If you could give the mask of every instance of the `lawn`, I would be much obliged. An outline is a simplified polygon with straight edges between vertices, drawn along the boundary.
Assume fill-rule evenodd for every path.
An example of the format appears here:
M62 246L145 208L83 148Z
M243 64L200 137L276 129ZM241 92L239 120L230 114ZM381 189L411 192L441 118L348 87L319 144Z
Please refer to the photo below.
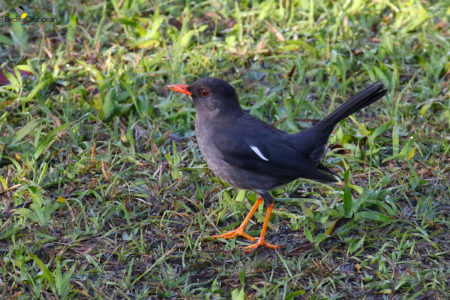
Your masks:
M21 12L55 21L12 22L22 1L0 3L0 170L0 299L9 299L337 299L449 299L450 119L449 7L447 1L372 1L254 0L164 1L124 0L71 2L37 0L28 2ZM389 89L385 98L338 124L330 139L330 150L323 161L343 178L340 184L327 185L299 179L274 192L276 201L266 241L286 246L278 250L261 249L249 254L242 253L247 240L214 240L210 236L238 227L256 199L255 193L237 190L214 177L201 156L194 133L195 110L188 98L163 88L168 84L186 84L206 76L220 77L236 87L242 106L256 116L290 133L309 127L354 94L378 79ZM249 225L248 233L257 237L266 212L261 205Z

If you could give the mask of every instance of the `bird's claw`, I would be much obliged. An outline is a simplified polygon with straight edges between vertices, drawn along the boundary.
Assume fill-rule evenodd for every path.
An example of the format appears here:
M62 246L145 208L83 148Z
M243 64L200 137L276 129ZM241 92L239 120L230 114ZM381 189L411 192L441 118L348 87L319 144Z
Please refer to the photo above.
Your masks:
M265 247L276 250L277 249L281 247L281 245L276 245L265 242L264 238L263 240L259 239L258 242L255 243L251 245L244 247L244 252L248 253L253 251L257 249L259 247Z
M217 238L215 239L221 238L226 239L230 239L234 238L238 236L241 236L251 241L255 241L256 239L256 238L249 235L244 232L244 228L240 227L238 227L237 229L218 235L213 235L212 238Z

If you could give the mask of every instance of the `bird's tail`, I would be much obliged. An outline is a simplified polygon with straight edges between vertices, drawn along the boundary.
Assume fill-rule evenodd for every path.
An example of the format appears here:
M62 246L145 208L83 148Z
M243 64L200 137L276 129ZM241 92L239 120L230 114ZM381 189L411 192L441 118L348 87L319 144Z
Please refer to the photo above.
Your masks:
M314 126L317 130L321 131L324 135L330 135L333 129L338 122L346 118L352 114L373 103L381 98L385 95L387 91L381 82L376 82L362 91L352 97L339 107L333 112L323 119Z
M294 135L294 140L297 140L296 146L304 152L309 154L311 160L317 162L321 160L326 150L325 146L332 131L336 124L347 117L356 112L378 100L385 95L387 91L381 82L376 82L359 93L353 96L329 115L309 129L302 131Z

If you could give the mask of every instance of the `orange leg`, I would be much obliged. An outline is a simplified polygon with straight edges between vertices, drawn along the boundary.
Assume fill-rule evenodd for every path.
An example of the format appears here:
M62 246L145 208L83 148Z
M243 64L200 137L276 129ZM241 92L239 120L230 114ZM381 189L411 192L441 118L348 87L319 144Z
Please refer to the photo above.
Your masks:
M260 246L264 246L273 249L277 249L281 246L279 245L275 245L265 242L265 236L271 213L274 206L273 202L268 207L266 213L265 218L260 236L258 241L255 243L251 245L244 248L244 251L248 253L249 252L253 251Z
M253 241L257 239L245 233L244 231L248 223L253 215L256 211L259 206L263 201L263 200L260 196L257 200L252 208L242 223L237 229L218 235L214 235L211 237L215 238L219 238L228 239L234 238L238 236L242 236L252 241Z

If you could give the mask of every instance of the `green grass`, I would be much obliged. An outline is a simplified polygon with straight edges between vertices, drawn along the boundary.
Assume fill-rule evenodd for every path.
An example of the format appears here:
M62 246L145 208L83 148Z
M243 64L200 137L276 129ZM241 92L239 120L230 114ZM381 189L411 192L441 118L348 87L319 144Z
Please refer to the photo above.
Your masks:
M444 299L449 297L449 202L450 130L448 8L443 1L212 1L88 1L35 1L27 3L34 15L56 15L57 23L22 25L3 22L22 1L0 4L0 65L3 70L26 70L33 74L23 79L7 75L12 83L0 87L0 299L143 299L155 298L223 299ZM267 238L269 242L286 245L279 252L263 249L247 255L240 251L246 240L213 240L210 236L238 226L256 199L253 193L236 191L212 176L201 156L193 132L195 110L186 98L163 89L169 83L189 83L203 76L219 76L236 86L242 104L249 112L291 133L306 128L373 81L382 80L388 88L387 97L341 123L329 141L334 146L324 161L347 180L341 185L325 185L300 179L274 192L277 200ZM265 213L261 206L247 231L258 236Z

